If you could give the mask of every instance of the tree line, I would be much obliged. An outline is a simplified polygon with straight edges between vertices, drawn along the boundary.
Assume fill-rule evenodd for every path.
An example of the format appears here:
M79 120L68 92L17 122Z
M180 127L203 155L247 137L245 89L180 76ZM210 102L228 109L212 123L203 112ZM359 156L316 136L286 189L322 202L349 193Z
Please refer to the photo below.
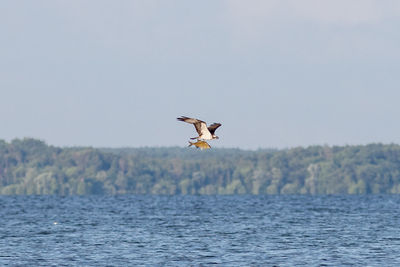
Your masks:
M119 194L237 194L393 194L400 193L400 146L395 144L374 144L354 146L315 146L276 150L263 149L255 151L249 151L237 149L214 149L202 151L196 149L175 147L163 148L103 148L77 147L63 148L51 146L40 140L25 138L7 142L0 139L0 195L21 195L44 194L54 195Z

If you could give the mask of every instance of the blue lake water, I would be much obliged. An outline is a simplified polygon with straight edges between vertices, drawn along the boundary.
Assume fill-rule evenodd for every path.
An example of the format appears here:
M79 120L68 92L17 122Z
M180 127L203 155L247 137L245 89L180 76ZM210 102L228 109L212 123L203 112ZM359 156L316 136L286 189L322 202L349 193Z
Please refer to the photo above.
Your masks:
M0 197L0 266L133 266L137 265L192 266L220 264L226 266L400 266L400 196L374 196L120 196L60 197L48 196Z

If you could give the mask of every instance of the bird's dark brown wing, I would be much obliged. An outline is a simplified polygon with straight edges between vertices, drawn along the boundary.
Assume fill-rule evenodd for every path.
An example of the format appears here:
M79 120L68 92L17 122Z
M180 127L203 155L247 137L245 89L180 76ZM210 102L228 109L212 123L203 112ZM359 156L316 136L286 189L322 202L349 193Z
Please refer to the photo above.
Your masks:
M212 124L208 127L208 131L209 130L211 134L215 134L214 133L218 127L219 127L223 124L218 123L214 123Z
M205 122L204 121L193 118L186 117L184 116L179 117L181 118L177 118L177 120L192 124L195 126L196 130L200 136L206 129L207 131L207 126Z

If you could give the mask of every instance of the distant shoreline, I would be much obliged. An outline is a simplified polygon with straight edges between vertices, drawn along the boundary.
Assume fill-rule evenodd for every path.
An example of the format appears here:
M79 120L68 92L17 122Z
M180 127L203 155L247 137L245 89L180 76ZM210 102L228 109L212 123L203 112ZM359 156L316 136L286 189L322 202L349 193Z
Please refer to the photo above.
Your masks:
M220 148L203 151L192 148L169 147L119 148L67 147L62 148L48 145L41 140L26 138L7 142L0 140L0 195L107 195L130 194L178 195L219 195L242 194L266 195L283 194L308 194L313 195L336 194L400 194L400 146L396 144L375 144L351 146L311 146L304 148L247 150L228 148Z

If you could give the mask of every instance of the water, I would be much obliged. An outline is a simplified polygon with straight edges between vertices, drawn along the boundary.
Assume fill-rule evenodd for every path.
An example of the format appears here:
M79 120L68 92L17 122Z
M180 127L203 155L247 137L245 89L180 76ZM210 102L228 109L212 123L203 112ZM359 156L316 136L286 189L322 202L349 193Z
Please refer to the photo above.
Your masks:
M36 196L32 197L0 197L0 266L133 266L138 265L193 266L218 264L227 266L400 266L400 196L191 196L179 196L57 197Z

